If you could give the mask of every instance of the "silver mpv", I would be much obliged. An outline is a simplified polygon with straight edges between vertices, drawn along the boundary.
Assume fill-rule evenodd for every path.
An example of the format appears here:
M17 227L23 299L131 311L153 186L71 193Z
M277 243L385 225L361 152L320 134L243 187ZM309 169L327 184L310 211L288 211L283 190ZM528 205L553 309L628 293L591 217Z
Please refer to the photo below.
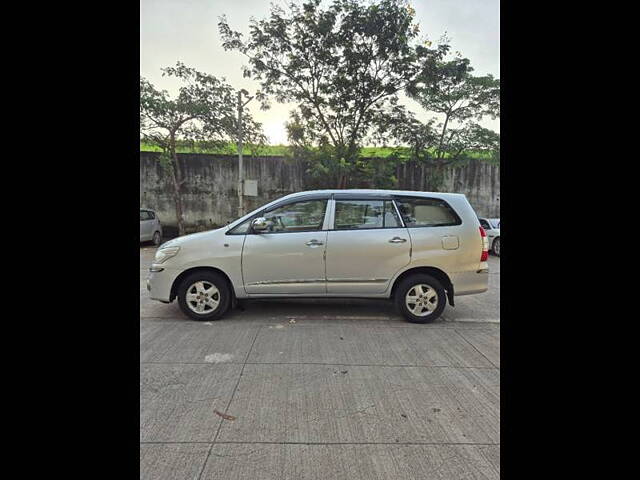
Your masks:
M238 299L326 297L391 298L401 313L411 322L423 323L439 318L447 302L454 306L454 296L482 293L488 289L488 244L486 235L466 197L462 194L377 190L321 190L291 194L270 203L219 229L180 237L165 243L157 251L147 283L151 298L167 303L177 298L182 311L192 319L205 321L219 319Z

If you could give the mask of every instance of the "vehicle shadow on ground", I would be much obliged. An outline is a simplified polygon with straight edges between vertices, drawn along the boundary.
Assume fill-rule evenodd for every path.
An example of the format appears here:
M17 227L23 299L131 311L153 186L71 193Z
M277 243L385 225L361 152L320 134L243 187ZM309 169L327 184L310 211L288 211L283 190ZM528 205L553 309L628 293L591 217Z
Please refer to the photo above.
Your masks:
M386 300L354 299L288 299L284 300L268 299L255 299L253 300L243 300L239 302L239 307L228 313L253 317L257 315L263 316L292 317L315 317L319 318L332 317L332 318L345 316L354 317L380 318L380 319L392 317L400 319L392 303Z
M252 299L245 299L240 301L236 308L231 308L218 322L254 321L267 323L280 322L318 322L336 321L340 323L347 321L377 321L387 323L406 323L405 319L397 313L392 302L387 300L368 299ZM191 322L180 310L176 301L167 304L151 301L141 301L140 315L141 319L163 319L167 320ZM442 321L438 319L434 323Z

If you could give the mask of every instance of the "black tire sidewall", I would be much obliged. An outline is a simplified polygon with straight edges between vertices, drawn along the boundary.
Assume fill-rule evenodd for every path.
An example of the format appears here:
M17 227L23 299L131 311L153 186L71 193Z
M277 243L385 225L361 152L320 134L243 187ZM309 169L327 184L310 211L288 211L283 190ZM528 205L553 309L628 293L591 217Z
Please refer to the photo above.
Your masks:
M155 232L152 239L152 243L156 246L160 246L162 239L161 235L159 232ZM157 242L155 241L156 237L157 234L158 240Z
M494 241L492 247L494 255L499 256L500 256L500 246L501 248L500 241L500 237L497 237ZM495 250L495 245L497 241L498 243L498 251Z
M395 292L394 302L399 312L411 323L429 323L440 317L447 303L447 298L445 290L441 283L433 277L427 274L415 274L404 279L398 287ZM435 289L438 296L438 305L433 313L424 317L420 317L412 314L407 307L405 303L405 297L408 291L416 284L426 284Z
M181 311L190 318L197 321L207 321L216 320L222 317L227 311L229 307L231 298L231 293L227 281L220 275L213 272L208 272L204 271L191 274L185 277L182 281L178 289L178 301ZM198 281L206 281L215 285L220 294L220 302L218 308L213 312L205 314L198 314L190 309L186 302L186 295L188 287Z

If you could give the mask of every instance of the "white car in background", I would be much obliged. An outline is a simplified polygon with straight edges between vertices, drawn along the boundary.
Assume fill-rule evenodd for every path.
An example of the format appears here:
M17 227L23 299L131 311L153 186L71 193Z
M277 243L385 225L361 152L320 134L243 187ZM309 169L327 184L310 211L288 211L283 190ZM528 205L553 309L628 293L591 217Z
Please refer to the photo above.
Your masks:
M154 245L159 246L162 240L162 226L156 214L153 210L140 208L140 243L150 241L152 241Z
M479 218L480 224L484 229L487 235L489 243L489 250L495 255L499 257L501 244L500 239L500 218Z

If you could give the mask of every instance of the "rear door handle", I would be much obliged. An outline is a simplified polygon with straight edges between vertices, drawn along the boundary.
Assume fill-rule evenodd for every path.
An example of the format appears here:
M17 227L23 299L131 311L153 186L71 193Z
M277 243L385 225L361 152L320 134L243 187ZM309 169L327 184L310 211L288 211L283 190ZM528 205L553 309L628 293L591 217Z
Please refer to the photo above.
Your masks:
M406 242L406 239L402 238L396 236L389 240L390 243L402 243Z
M323 242L320 242L314 239L311 240L305 243L305 245L310 246L316 246L323 245Z

